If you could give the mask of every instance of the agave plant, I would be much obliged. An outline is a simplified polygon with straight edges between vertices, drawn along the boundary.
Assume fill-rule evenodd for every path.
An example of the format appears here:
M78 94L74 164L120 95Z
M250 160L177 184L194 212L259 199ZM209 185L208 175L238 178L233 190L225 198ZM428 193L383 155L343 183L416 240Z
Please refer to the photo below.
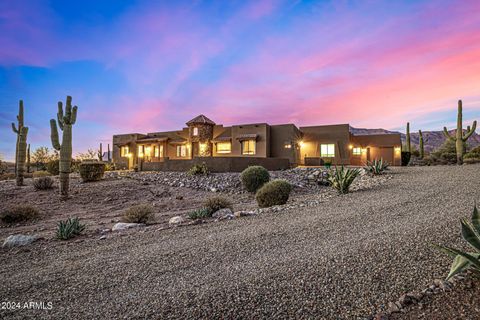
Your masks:
M350 185L352 184L356 177L360 174L360 170L356 168L352 169L351 168L345 169L343 166L339 169L336 167L329 175L328 179L332 186L334 188L341 194L345 194L349 192Z
M78 218L70 218L65 221L61 221L58 223L56 235L58 239L63 240L67 240L76 236L83 232L85 228L85 225L81 224Z
M477 208L475 204L472 216L471 223L465 219L461 219L462 233L462 237L472 246L475 251L473 252L465 252L446 246L438 246L442 251L454 258L450 271L447 277L447 280L453 276L467 269L471 269L475 272L480 274L480 216Z
M387 170L389 166L388 162L384 161L382 157L380 160L374 159L372 162L368 161L367 160L367 164L364 168L365 170L373 175L377 175L381 174L386 170Z

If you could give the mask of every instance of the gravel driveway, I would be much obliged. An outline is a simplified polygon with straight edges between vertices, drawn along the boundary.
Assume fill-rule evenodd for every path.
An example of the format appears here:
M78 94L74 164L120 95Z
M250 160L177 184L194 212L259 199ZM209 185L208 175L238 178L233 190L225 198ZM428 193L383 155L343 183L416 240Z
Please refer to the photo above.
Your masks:
M480 201L480 165L395 168L393 178L380 187L337 197L316 207L262 215L215 223L159 231L133 232L104 240L89 239L80 243L40 242L27 249L0 250L0 301L24 301L52 302L52 310L0 310L0 318L105 319L164 319L168 318L185 319L254 319L292 318L349 319L367 318L384 304L399 297L404 291L422 288L433 279L445 277L451 260L430 247L431 242L460 246L459 217L470 216L474 200Z

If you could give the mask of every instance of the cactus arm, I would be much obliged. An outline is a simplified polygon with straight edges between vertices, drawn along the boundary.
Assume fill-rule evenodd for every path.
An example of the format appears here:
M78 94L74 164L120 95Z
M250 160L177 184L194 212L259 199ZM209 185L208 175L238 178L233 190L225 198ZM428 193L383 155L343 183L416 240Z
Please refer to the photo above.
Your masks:
M59 150L61 149L61 144L60 146L58 132L56 123L54 119L52 119L50 120L51 132L51 137L52 145L54 149Z
M20 131L20 127L23 127L24 123L24 109L23 100L19 100L19 114L17 116L18 123L19 129Z
M58 124L61 130L63 131L64 118L63 111L63 106L62 102L58 102L58 107L57 118Z
M452 140L453 141L457 140L456 139L450 135L446 127L444 127L443 132L444 136L448 139Z
M19 134L19 130L18 130L13 122L12 122L11 126L12 124L12 129L14 133Z
M70 124L73 125L75 124L77 116L77 111L78 107L76 106L74 106L72 112L70 120Z
M65 109L64 124L70 124L70 122L72 115L72 108L71 103L68 102L68 99L67 102Z
M473 128L467 127L467 131L464 136L463 139L463 141L467 141L471 135L475 132L477 124L477 121L474 121L472 127Z

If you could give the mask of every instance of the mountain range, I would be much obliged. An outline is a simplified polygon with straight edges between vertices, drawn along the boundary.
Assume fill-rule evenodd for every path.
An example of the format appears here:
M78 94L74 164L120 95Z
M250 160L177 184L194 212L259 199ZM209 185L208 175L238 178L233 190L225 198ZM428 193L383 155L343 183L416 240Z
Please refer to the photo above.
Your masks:
M439 148L444 142L445 138L442 131L423 131L424 147L426 152L430 152ZM356 128L350 127L350 132L354 135L371 135L376 134L397 133L401 134L402 143L405 143L406 139L406 134L396 131L391 131L383 129L376 129ZM480 135L475 132L468 140L467 144L471 148L473 148L480 145ZM418 147L419 141L419 136L418 132L410 132L411 140L411 144L416 147ZM451 135L455 135L456 129L448 131Z

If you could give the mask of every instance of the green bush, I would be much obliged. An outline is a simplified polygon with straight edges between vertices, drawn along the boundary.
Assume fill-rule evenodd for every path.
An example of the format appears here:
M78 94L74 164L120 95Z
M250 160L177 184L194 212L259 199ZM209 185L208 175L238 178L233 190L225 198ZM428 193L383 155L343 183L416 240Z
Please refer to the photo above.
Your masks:
M51 174L47 171L36 171L34 172L33 173L33 178L37 178L51 176Z
M105 171L105 165L103 162L95 161L85 161L87 162L82 162L79 166L79 172L83 182L99 181L103 178Z
M329 175L329 180L334 188L341 194L345 194L349 192L349 188L355 179L360 174L360 170L355 168L356 169L346 169L342 166L340 169L336 168Z
M199 219L211 217L213 213L208 209L206 208L199 208L201 209L197 209L189 213L188 215L190 219Z
M46 166L47 167L47 171L52 175L57 176L55 175L59 175L59 160L52 160L48 162Z
M217 196L209 198L204 202L204 208L208 210L209 210L210 214L212 214L221 209L228 208L233 209L232 203L227 199L221 196Z
M56 237L61 240L67 240L81 234L85 229L85 225L81 224L78 218L70 218L65 221L60 221L57 226Z
M384 173L384 171L388 169L389 165L388 162L384 161L382 157L380 160L374 159L374 161L370 162L371 161L367 161L367 164L364 168L366 171L373 175L379 175L383 173Z
M243 171L240 176L242 184L247 191L254 193L270 180L270 176L268 170L261 166L250 166Z
M283 180L274 180L269 182L264 185L257 191L256 196L256 200L260 208L269 207L277 205L281 205L285 204L288 200L292 187L287 181Z
M470 252L465 252L452 248L444 246L438 246L438 248L453 258L454 258L450 271L447 277L447 280L453 276L470 268L474 270L476 274L480 273L480 216L477 207L474 206L471 222L466 219L461 219L461 233L463 238L474 250Z
M47 176L45 176L43 177L35 178L33 182L33 185L36 190L45 190L52 189L53 187L54 181L51 177Z
M150 205L136 205L126 210L124 214L122 219L124 222L133 223L147 223L152 220L153 220L154 208Z
M27 205L18 205L3 210L0 214L0 220L5 223L9 224L14 223L26 221L36 218L39 214L37 209L31 206Z
M192 175L208 175L209 173L209 171L207 165L204 163L200 164L195 164L189 169L188 173Z

